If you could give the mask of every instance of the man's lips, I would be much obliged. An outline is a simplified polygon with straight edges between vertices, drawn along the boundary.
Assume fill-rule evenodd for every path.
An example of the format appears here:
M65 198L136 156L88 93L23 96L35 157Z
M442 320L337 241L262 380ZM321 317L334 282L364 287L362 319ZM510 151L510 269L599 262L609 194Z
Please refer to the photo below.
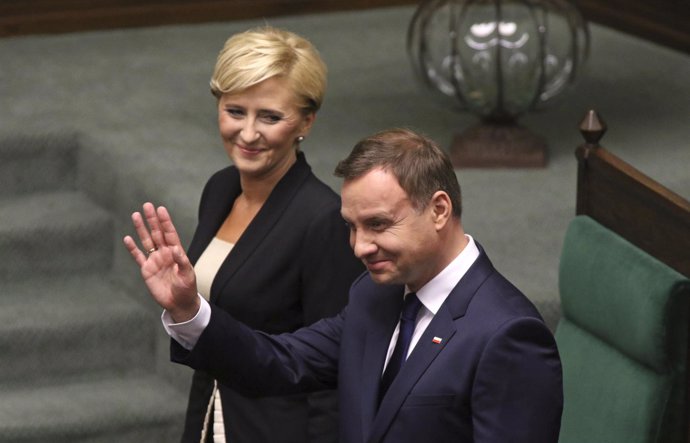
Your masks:
M385 269L390 260L384 259L379 259L375 260L365 260L365 264L368 270L376 272Z

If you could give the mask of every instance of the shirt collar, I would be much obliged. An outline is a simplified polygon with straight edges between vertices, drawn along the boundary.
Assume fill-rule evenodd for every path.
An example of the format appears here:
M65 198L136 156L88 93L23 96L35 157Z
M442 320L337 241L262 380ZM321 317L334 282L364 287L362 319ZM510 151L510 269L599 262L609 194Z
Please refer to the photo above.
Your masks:
M416 293L425 308L435 315L440 307L453 289L471 266L479 256L479 250L471 236L467 234L464 235L468 240L468 244L453 261L447 265L444 269L431 280L421 288ZM411 292L406 286L406 293Z

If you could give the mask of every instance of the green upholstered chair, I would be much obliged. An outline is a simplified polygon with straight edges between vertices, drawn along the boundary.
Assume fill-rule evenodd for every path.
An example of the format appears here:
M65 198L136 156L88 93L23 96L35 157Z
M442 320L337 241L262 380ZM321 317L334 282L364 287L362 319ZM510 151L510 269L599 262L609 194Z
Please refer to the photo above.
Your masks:
M559 282L562 316L557 328L556 337L563 364L564 390L564 409L559 443L679 443L688 441L687 367L688 355L688 322L690 303L690 280L587 216L581 215L572 221L566 233L559 270Z

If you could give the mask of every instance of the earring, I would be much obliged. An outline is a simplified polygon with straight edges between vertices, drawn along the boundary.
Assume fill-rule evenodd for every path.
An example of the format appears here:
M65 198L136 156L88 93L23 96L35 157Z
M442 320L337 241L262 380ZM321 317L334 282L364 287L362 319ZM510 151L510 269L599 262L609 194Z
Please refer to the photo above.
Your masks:
M304 136L299 136L296 138L296 142L298 143L301 143L305 138Z

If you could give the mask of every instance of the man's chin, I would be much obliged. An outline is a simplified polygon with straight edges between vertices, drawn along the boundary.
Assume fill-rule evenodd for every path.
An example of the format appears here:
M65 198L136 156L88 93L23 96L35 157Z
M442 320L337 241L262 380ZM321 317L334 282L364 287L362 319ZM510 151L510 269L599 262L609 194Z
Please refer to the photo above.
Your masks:
M378 272L374 272L369 269L369 274L371 278L375 283L380 284L396 284L400 283L395 277L395 276L389 273Z

